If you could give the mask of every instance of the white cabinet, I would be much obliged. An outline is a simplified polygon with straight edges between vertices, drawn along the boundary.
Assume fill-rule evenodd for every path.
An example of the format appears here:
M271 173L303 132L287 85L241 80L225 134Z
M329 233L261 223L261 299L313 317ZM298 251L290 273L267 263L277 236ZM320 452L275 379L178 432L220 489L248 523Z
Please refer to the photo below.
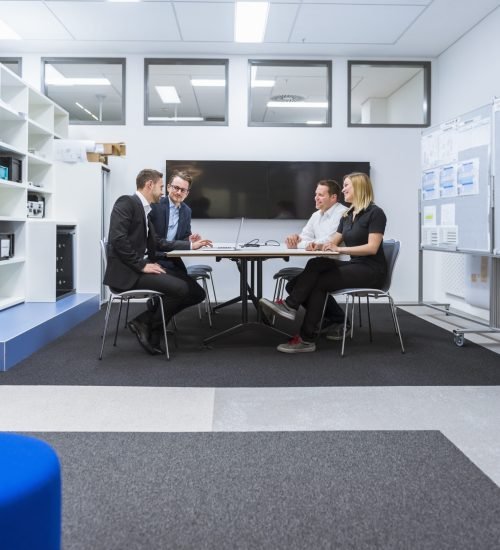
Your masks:
M53 147L54 138L67 137L69 117L67 112L55 104L45 96L29 86L2 64L0 64L0 166L12 165L6 180L4 170L0 169L0 233L14 234L15 245L13 258L0 260L0 310L22 302L36 294L29 275L37 271L37 262L41 261L40 250L44 251L44 259L51 246L55 247L46 230L53 215L53 192L54 188ZM41 224L31 227L32 221L27 218L27 207L28 193L35 193L45 201L45 214L43 230Z
M69 163L55 162L54 216L58 221L76 225L75 244L75 284L77 293L89 293L102 295L102 280L103 276L100 246L100 239L107 234L108 218L107 192L109 173L109 168L99 163Z

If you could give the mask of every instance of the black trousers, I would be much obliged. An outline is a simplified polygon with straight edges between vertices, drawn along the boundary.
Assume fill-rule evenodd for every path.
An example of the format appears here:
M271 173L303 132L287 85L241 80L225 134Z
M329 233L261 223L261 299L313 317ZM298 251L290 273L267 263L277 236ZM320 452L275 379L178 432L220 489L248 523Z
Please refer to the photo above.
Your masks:
M331 296L329 296L327 302L325 313L325 319L330 323L343 323L345 315L344 310L340 307L335 299ZM291 294L296 283L298 276L290 280L285 287L288 294Z
M205 293L202 287L188 275L180 270L175 270L174 273L156 274L150 274L142 273L136 283L133 289L145 289L158 291L163 294L162 298L166 323L175 315L184 309L202 302L205 298ZM138 320L150 326L151 332L157 332L162 330L162 324L161 311L159 307L151 307L137 316Z
M385 278L385 273L379 273L371 266L363 263L353 262L345 262L327 258L318 257L309 260L304 270L296 279L290 294L286 300L289 305L297 309L301 305L305 306L306 311L300 331L301 338L306 341L312 341L317 335L327 293L345 288L367 287L374 288L379 288L383 285Z

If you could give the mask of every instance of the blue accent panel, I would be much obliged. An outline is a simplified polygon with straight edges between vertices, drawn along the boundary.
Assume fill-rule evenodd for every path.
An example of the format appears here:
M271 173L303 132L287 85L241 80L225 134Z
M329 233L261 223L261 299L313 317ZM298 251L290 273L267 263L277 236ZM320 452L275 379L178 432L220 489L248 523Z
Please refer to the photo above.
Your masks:
M56 302L44 303L29 303L21 304L0 312L0 371L5 371L69 330L92 315L99 311L99 296L92 294L74 294Z

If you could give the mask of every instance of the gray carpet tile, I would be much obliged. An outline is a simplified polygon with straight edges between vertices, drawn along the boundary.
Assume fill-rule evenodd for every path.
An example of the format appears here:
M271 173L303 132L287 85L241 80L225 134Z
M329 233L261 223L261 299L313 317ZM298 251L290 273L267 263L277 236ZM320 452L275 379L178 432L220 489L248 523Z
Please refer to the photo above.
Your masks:
M143 351L130 331L120 328L118 347L112 347L112 333L108 336L103 361L98 360L103 319L102 311L82 323L74 329L6 372L0 373L0 384L65 385L216 387L352 386L500 385L499 355L469 342L462 349L455 346L449 333L406 312L400 312L400 322L407 352L402 354L394 332L388 307L381 305L371 306L375 337L370 344L366 327L356 328L354 341L348 342L345 358L339 356L339 343L320 339L317 352L310 354L290 355L277 352L275 348L283 339L275 334L252 330L216 340L209 350L203 346L203 337L239 322L239 305L223 309L215 317L216 328L210 329L205 319L200 321L195 307L178 315L178 349L171 345L172 357L169 363L161 356L150 356ZM291 332L298 330L298 323L280 322L281 327ZM138 311L137 306L131 315Z
M439 431L346 432L201 433L188 434L142 433L54 433L32 434L52 444L61 459L63 478L63 540L65 550L160 549L353 549L497 549L500 538L500 490L448 440Z

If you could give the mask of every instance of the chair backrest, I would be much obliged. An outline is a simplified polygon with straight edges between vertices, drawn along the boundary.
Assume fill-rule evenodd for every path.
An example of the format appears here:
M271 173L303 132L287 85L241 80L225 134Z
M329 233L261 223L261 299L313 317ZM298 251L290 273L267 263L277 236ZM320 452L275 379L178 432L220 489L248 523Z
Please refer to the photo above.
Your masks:
M387 274L385 282L381 290L386 292L390 289L392 278L393 271L399 254L400 248L400 241L390 239L392 240L383 240L383 249L386 260L387 268Z

